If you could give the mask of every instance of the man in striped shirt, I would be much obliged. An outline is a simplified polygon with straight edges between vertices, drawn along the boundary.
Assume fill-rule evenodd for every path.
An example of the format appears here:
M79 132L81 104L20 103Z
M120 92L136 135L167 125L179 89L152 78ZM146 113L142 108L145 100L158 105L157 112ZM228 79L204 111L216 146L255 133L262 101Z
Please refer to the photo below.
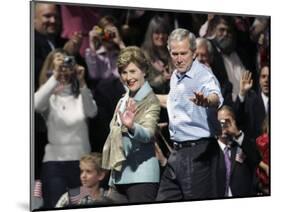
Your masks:
M211 181L211 151L211 147L216 141L213 137L215 133L215 127L217 122L216 115L216 109L223 104L223 98L221 94L219 83L208 67L202 64L195 59L196 39L192 33L185 29L176 29L170 35L168 41L168 48L175 68L170 81L170 91L168 96L159 96L161 104L167 106L169 118L169 129L171 140L174 146L174 150L169 157L167 165L162 177L157 197L157 201L170 200L179 200L202 199L213 197L213 191Z

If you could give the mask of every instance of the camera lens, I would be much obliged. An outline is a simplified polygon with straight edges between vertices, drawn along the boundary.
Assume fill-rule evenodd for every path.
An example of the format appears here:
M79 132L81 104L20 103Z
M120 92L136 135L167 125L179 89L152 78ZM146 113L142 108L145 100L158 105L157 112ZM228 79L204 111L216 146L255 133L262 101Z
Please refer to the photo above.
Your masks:
M69 67L73 67L75 64L75 58L72 56L67 56L64 58L64 62L63 65Z

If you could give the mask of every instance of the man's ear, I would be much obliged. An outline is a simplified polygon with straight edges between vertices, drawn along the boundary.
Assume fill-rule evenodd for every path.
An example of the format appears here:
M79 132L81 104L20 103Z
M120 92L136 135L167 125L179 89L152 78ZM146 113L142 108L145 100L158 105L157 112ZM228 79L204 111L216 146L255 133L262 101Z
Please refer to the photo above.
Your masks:
M195 59L196 57L195 50L192 54L192 58Z

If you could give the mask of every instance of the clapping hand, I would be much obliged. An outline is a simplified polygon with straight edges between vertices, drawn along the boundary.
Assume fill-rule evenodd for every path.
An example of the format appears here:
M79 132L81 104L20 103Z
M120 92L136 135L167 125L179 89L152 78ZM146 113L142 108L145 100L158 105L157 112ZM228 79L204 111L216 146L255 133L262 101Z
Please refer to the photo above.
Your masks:
M124 125L129 129L131 129L133 127L135 115L136 113L136 105L135 101L131 98L129 98L127 103L125 111L122 113L119 111L120 118L123 125Z
M247 92L251 89L253 85L252 74L250 71L245 71L242 76L240 82L240 94L241 96L245 96Z

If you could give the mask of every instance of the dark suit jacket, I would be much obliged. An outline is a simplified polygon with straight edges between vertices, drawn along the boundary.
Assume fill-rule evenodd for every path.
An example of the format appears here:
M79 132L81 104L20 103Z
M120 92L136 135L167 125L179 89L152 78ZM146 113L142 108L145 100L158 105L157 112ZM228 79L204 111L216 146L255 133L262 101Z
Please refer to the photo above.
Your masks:
M222 94L224 98L224 104L227 105L232 106L233 103L232 98L232 88L233 86L231 82L229 81L221 52L219 52L215 44L214 40L208 40L211 42L213 49L213 61L211 65L212 70L214 74L217 78L221 86ZM241 60L243 64L247 70L251 71L253 79L254 79L254 84L257 80L256 79L256 69L254 63L253 65L253 60L250 60L248 55L242 54L243 50L242 52L238 47L235 50ZM256 88L256 85L253 86Z
M34 54L35 70L35 79L34 77L35 83L35 91L36 91L39 85L39 77L42 66L47 56L52 50L48 42L48 37L39 33L35 31L34 38L35 43L34 44L35 56ZM52 39L52 42L55 48L61 48L63 47L66 40L63 39L58 36L56 38Z
M254 140L251 140L245 136L242 144L241 148L245 157L242 163L237 161L236 157L238 145L235 141L231 148L231 167L230 186L233 197L238 197L249 196L254 195L254 180L255 172L256 168L261 160L261 157L256 147ZM215 190L215 196L220 198L224 197L225 191L226 174L226 170L223 151L222 151L217 143L217 153L214 157L212 162L213 168L212 167L214 180Z
M246 94L246 95L243 103L242 104L238 96L237 98L234 107L235 112L237 121L239 128L243 130L248 136L254 139L256 139L262 133L261 130L262 124L266 116L265 107L262 99L261 92L256 93L255 91L251 90Z

